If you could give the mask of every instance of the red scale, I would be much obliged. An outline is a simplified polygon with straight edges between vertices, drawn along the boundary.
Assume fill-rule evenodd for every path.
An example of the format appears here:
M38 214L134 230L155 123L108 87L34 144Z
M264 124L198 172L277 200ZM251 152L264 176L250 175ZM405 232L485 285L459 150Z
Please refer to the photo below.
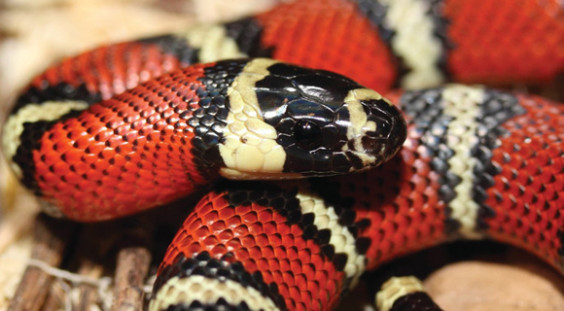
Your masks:
M467 83L477 82L486 83L501 83L518 80L538 83L551 80L564 69L564 50L561 45L564 40L564 11L560 8L561 2L557 0L538 1L534 0L522 1L502 0L493 2L476 0L459 1L447 0L444 4L444 13L450 21L448 28L449 39L456 46L449 54L448 63L455 80Z
M184 223L182 233L178 235L172 243L160 268L172 264L180 251L187 257L206 251L214 258L241 263L247 272L252 273L259 270L265 283L276 283L280 293L285 299L287 306L297 310L319 310L321 306L333 305L338 298L338 292L344 279L344 273L335 271L333 264L322 256L320 248L311 240L302 240L303 231L296 225L289 225L285 217L269 208L253 203L249 205L233 207L222 197L223 193L209 193L207 197L207 203L199 206L190 214Z
M163 86L176 80L189 81L204 88L196 79L203 74L203 66L190 72L179 72L166 80L158 82L151 82L139 88L139 92L143 91L143 102L133 95L123 94L84 111L78 118L57 124L44 134L45 139L39 150L34 151L34 158L36 162L36 175L43 193L56 205L64 206L63 213L77 220L90 221L98 219L105 219L137 212L140 207L146 208L170 201L194 190L194 182L201 184L205 182L192 163L192 154L181 141L189 142L194 135L191 129L186 132L187 124L175 115L174 106L186 111L187 105L184 99L198 100L193 88L180 88L174 93ZM141 121L133 116L144 114L147 118ZM160 106L154 104L162 101L161 96L169 98ZM177 121L175 127L166 121ZM139 130L130 132L132 127ZM175 138L176 134L184 138ZM83 214L79 209L87 210Z
M556 251L562 246L557 233L560 228L564 228L564 214L556 212L563 206L561 200L564 196L564 174L561 169L563 160L558 147L564 140L563 134L551 130L523 131L531 120L524 116L518 116L503 125L512 135L505 137L500 137L501 146L493 151L493 159L502 167L502 172L494 177L495 187L488 189L488 198L485 203L496 211L496 216L485 220L489 227L488 233L496 240L523 247L540 257L547 258L557 269L561 269L561 255ZM548 117L542 119L548 129L558 129L562 127L561 120L562 110L553 106L541 109L538 113ZM535 101L521 99L520 102L525 108L538 107ZM504 155L509 155L511 160L507 163L503 162ZM496 194L502 196L502 200L499 204L495 198ZM553 161L553 166L543 166L549 161ZM514 145L520 146L518 151L514 150ZM553 225L548 230L548 221ZM507 191L504 185L510 185ZM522 144L526 140L528 144Z
M379 38L375 29L368 20L359 14L355 5L351 1L333 0L307 0L280 4L275 10L260 14L256 18L264 28L261 42L264 47L276 47L273 58L279 59L306 66L333 71L351 77L365 86L382 91L390 89L397 74L392 56L387 46ZM322 24L331 25L331 30L322 28ZM350 29L356 30L351 33Z

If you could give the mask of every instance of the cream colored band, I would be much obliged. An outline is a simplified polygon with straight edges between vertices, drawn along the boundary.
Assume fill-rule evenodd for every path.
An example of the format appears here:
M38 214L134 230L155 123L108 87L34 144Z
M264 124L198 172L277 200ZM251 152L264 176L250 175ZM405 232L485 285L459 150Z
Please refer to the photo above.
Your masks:
M184 34L183 35L191 46L199 49L199 61L203 63L212 62L225 59L246 57L248 56L239 50L237 42L232 38L228 36L224 27L220 24L203 24L194 27Z
M358 254L355 243L356 241L354 237L347 227L340 225L338 216L332 206L326 206L324 200L304 187L300 185L297 197L300 203L302 214L315 213L314 224L318 230L329 229L331 233L329 243L334 246L335 253L343 253L347 255L347 261L344 268L344 271L347 277L352 280L350 287L354 287L358 281L358 278L364 273L366 260L365 256Z
M430 9L430 1L414 0L378 0L383 4L387 6L388 10L384 22L387 27L395 31L395 36L391 39L392 50L403 60L410 70L402 79L400 84L403 88L410 89L416 89L434 86L441 84L445 78L437 66L441 57L442 49L441 41L433 35L434 27L433 21L427 13Z
M255 84L269 74L267 68L278 62L270 59L254 59L247 64L228 89L228 94L230 105L230 111L226 121L227 125L224 130L224 142L219 145L220 154L226 166L219 171L222 176L233 179L264 178L268 179L270 176L280 178L279 174L283 171L286 155L282 146L278 145L276 141L277 135L276 129L264 121L255 91ZM286 177L301 177L294 174Z
M39 104L28 104L19 109L17 112L9 117L4 125L2 139L3 151L17 177L21 178L22 173L17 164L11 161L21 143L20 137L24 129L24 123L29 122L31 123L41 121L53 121L68 113L72 110L85 110L89 105L84 101L49 101Z
M264 297L260 292L251 287L246 287L237 282L227 279L219 280L197 275L183 278L175 277L168 280L159 290L150 304L149 311L154 311L167 310L169 307L181 304L189 305L196 300L205 305L216 305L219 299L223 299L229 304L235 306L245 302L250 310L256 310L273 311L278 309L272 301L268 297Z
M424 292L424 288L421 282L416 278L412 276L405 277L393 277L391 278L383 284L381 289L376 295L375 303L379 311L389 311L392 307L396 300L408 294L416 292Z
M476 230L479 206L473 199L472 192L474 180L473 171L477 161L471 154L472 148L478 143L476 140L477 118L479 114L481 105L484 99L484 90L480 87L471 87L459 85L449 85L444 88L442 96L443 106L443 113L453 118L448 127L447 145L455 154L447 161L450 167L450 171L460 177L461 181L454 189L456 196L449 204L452 210L451 218L457 220L461 225L459 232L463 236L467 238L479 238L483 237Z

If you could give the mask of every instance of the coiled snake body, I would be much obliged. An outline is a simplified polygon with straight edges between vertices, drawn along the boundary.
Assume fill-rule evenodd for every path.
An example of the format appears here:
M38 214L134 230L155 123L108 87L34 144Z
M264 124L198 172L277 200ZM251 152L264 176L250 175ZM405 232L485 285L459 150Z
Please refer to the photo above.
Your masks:
M163 260L154 289L151 310L210 309L329 309L355 284L362 272L400 255L456 238L490 238L522 247L544 259L562 273L564 267L563 250L564 208L564 112L562 106L538 97L510 94L478 87L451 85L414 91L389 91L393 87L432 87L448 80L494 83L548 81L564 71L564 10L557 1L497 1L495 19L488 15L489 1L440 1L296 0L254 17L219 25L202 25L186 32L105 46L65 60L36 77L19 98L3 130L4 151L22 182L40 197L49 212L81 221L93 221L123 216L176 199L221 176L234 179L287 178L340 175L382 165L359 174L281 183L223 182L201 200L187 218ZM381 310L397 310L418 300L426 308L439 308L417 292L382 302ZM329 72L306 69L265 59L217 61L221 59L251 56L272 58L345 74L361 84ZM390 102L399 107L407 121L407 127L397 109ZM200 61L207 64L178 69ZM379 90L387 98L360 85ZM491 29L504 29L503 36Z

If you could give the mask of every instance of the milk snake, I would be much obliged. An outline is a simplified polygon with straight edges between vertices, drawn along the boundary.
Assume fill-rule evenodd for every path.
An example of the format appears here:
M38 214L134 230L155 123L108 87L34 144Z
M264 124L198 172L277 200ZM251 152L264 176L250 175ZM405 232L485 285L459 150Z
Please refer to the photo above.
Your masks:
M377 168L359 174L285 182L220 182L191 212L166 253L154 288L152 310L209 309L329 309L356 283L360 274L398 256L457 238L490 238L529 250L562 272L564 268L564 159L564 112L562 106L541 98L460 85L436 86L446 81L473 83L547 82L564 72L564 9L559 1L445 1L295 0L256 16L218 25L203 25L184 32L105 46L62 61L35 78L19 98L3 130L4 151L24 184L41 197L48 212L80 221L95 221L126 215L173 200L220 176L232 178L274 178L285 172L289 178L334 175L377 165L393 156L404 141L400 154ZM383 298L381 310L439 310L413 280L403 278L395 283L407 283L405 296ZM323 71L314 71L264 59L217 61L242 57L269 57L300 65L334 71L360 83ZM398 106L407 120L407 133L399 113L389 102ZM396 87L428 89L409 91L389 91ZM378 90L385 98L363 86ZM193 63L207 63L181 69Z

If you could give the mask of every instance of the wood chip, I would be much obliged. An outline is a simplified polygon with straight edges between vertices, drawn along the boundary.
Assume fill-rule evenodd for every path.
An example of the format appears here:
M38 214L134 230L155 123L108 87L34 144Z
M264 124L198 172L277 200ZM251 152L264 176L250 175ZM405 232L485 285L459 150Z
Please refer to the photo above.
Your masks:
M42 214L37 217L34 229L34 236L35 244L32 253L31 258L52 267L58 267L62 261L67 243L77 225L64 220L54 219ZM28 311L39 310L43 306L46 297L50 290L53 279L53 277L39 267L33 266L27 266L25 272L8 309L10 311L15 311L24 310Z

